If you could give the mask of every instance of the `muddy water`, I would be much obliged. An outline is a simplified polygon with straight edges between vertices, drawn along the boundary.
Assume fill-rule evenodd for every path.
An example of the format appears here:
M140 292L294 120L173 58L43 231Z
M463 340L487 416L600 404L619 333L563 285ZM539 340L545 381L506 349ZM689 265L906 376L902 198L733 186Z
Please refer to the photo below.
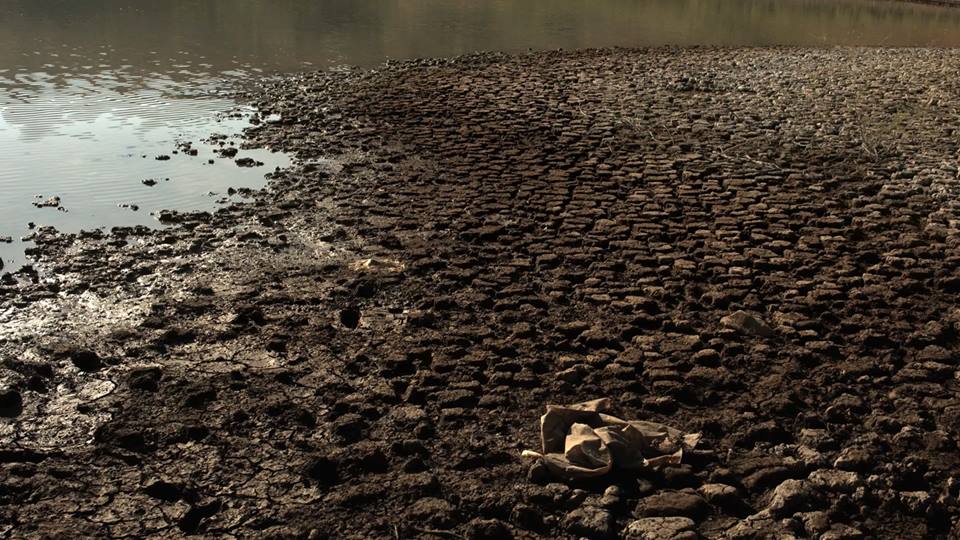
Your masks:
M216 146L201 142L213 132L234 136L248 123L244 116L224 116L235 106L222 92L232 82L271 72L331 67L340 64L371 65L390 58L446 56L472 51L677 44L774 45L960 46L960 10L911 4L852 0L257 0L244 1L198 0L77 2L73 0L4 0L0 6L0 238L12 236L12 244L0 243L0 256L9 270L24 262L22 237L29 237L29 224L55 226L61 230L157 223L151 213L163 208L211 209L224 202L228 187L260 187L265 173L288 162L286 157L264 151L240 152L266 164L248 170L212 154ZM198 156L174 152L182 141L192 142ZM60 197L60 208L34 206L54 196ZM142 181L158 180L151 188Z

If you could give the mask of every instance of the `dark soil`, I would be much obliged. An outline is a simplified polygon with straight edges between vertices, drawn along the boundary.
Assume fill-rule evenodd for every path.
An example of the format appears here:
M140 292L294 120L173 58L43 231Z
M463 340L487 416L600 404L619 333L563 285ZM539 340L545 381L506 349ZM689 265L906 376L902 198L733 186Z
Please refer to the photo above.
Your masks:
M959 532L960 416L957 377L960 284L958 152L960 52L936 50L656 49L489 55L393 64L374 71L311 73L269 81L246 98L274 119L247 133L250 144L297 152L302 164L273 174L269 190L213 214L164 214L173 227L65 235L41 228L32 266L4 279L0 296L0 533L16 537L436 538L946 538ZM642 474L619 472L603 482L570 486L555 481L519 453L538 446L538 419L547 403L568 403L612 396L624 417L660 421L705 437L683 466ZM748 334L719 322L738 309L753 315Z

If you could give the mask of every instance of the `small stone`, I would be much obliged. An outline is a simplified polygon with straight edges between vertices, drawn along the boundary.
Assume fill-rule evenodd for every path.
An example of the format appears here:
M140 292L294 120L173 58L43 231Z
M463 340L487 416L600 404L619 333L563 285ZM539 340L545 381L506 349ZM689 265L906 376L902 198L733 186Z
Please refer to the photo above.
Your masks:
M696 525L693 520L685 517L654 517L635 520L627 525L622 534L623 540L696 540L698 535L695 529Z
M581 489L576 489L570 492L565 504L568 509L573 509L578 507L582 505L586 501L590 494L586 491Z
M599 502L600 506L610 509L610 508L614 508L620 505L622 501L622 491L619 486L612 485L605 490Z
M681 516L696 519L703 518L709 511L709 506L703 498L694 493L679 491L663 491L639 500L634 514L639 517L668 517Z
M591 539L604 539L612 537L615 523L612 515L606 510L601 508L589 506L586 506L576 509L567 514L563 521L563 525L564 529L573 534Z
M726 327L741 333L761 337L770 337L774 335L774 331L767 324L753 316L743 311L737 311L722 318L720 322Z
M508 526L502 521L495 519L481 519L477 518L469 522L466 527L465 536L466 540L511 540L513 535Z
M244 157L242 158L238 158L235 160L235 164L240 167L255 167L262 166L263 162L258 161L248 157Z

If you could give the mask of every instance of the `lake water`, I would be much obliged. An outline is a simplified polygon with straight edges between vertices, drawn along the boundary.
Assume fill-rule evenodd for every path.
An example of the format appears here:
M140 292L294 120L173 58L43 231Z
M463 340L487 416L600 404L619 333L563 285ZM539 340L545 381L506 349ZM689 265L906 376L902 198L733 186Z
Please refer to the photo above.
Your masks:
M0 13L0 237L12 236L12 244L0 243L0 256L8 271L24 263L22 237L30 235L29 223L70 231L119 225L158 224L151 213L163 209L212 209L223 203L228 187L262 187L265 173L289 162L287 157L263 150L239 152L266 164L262 167L242 168L214 153L220 144L201 142L215 132L234 140L248 121L224 93L232 83L271 73L325 68L344 64L368 66L390 59L455 55L472 51L656 45L775 45L960 46L960 9L912 4L857 0L167 0L158 3L135 0L1 0ZM177 150L179 142L192 142L197 156ZM34 205L58 196L60 208Z

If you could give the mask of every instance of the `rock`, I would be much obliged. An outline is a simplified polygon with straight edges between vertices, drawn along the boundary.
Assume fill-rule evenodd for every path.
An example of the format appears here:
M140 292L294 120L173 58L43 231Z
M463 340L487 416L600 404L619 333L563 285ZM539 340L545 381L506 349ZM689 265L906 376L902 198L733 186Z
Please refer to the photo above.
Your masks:
M743 334L761 337L770 337L774 335L773 329L764 322L749 314L743 311L737 311L722 318L720 322L724 326Z
M13 389L7 389L5 390L0 390L0 417L14 418L20 415L23 408L23 401L20 392Z
M481 519L477 518L469 522L466 527L465 534L466 540L511 540L513 535L508 526L502 521L495 519Z
M563 528L572 534L592 539L605 539L613 536L615 522L613 517L607 510L597 507L586 506L576 509L567 514L563 521Z
M616 485L612 485L607 488L604 493L599 502L600 506L610 509L610 508L614 508L620 505L622 501L622 491L620 487Z
M32 203L35 207L40 208L60 208L61 204L61 200L59 196L53 196L41 202L34 202Z
M835 491L847 493L852 493L860 483L858 474L854 472L829 469L820 469L810 474L809 479L812 484L831 491Z
M636 517L668 517L681 516L693 519L701 519L709 513L709 505L702 497L694 493L679 491L662 491L640 500L635 511Z
M627 525L622 534L623 540L696 540L699 536L696 531L696 525L693 520L685 517L654 517L635 520Z
M236 165L240 167L258 167L264 165L264 163L253 159L254 158L245 157L239 158L235 160Z

